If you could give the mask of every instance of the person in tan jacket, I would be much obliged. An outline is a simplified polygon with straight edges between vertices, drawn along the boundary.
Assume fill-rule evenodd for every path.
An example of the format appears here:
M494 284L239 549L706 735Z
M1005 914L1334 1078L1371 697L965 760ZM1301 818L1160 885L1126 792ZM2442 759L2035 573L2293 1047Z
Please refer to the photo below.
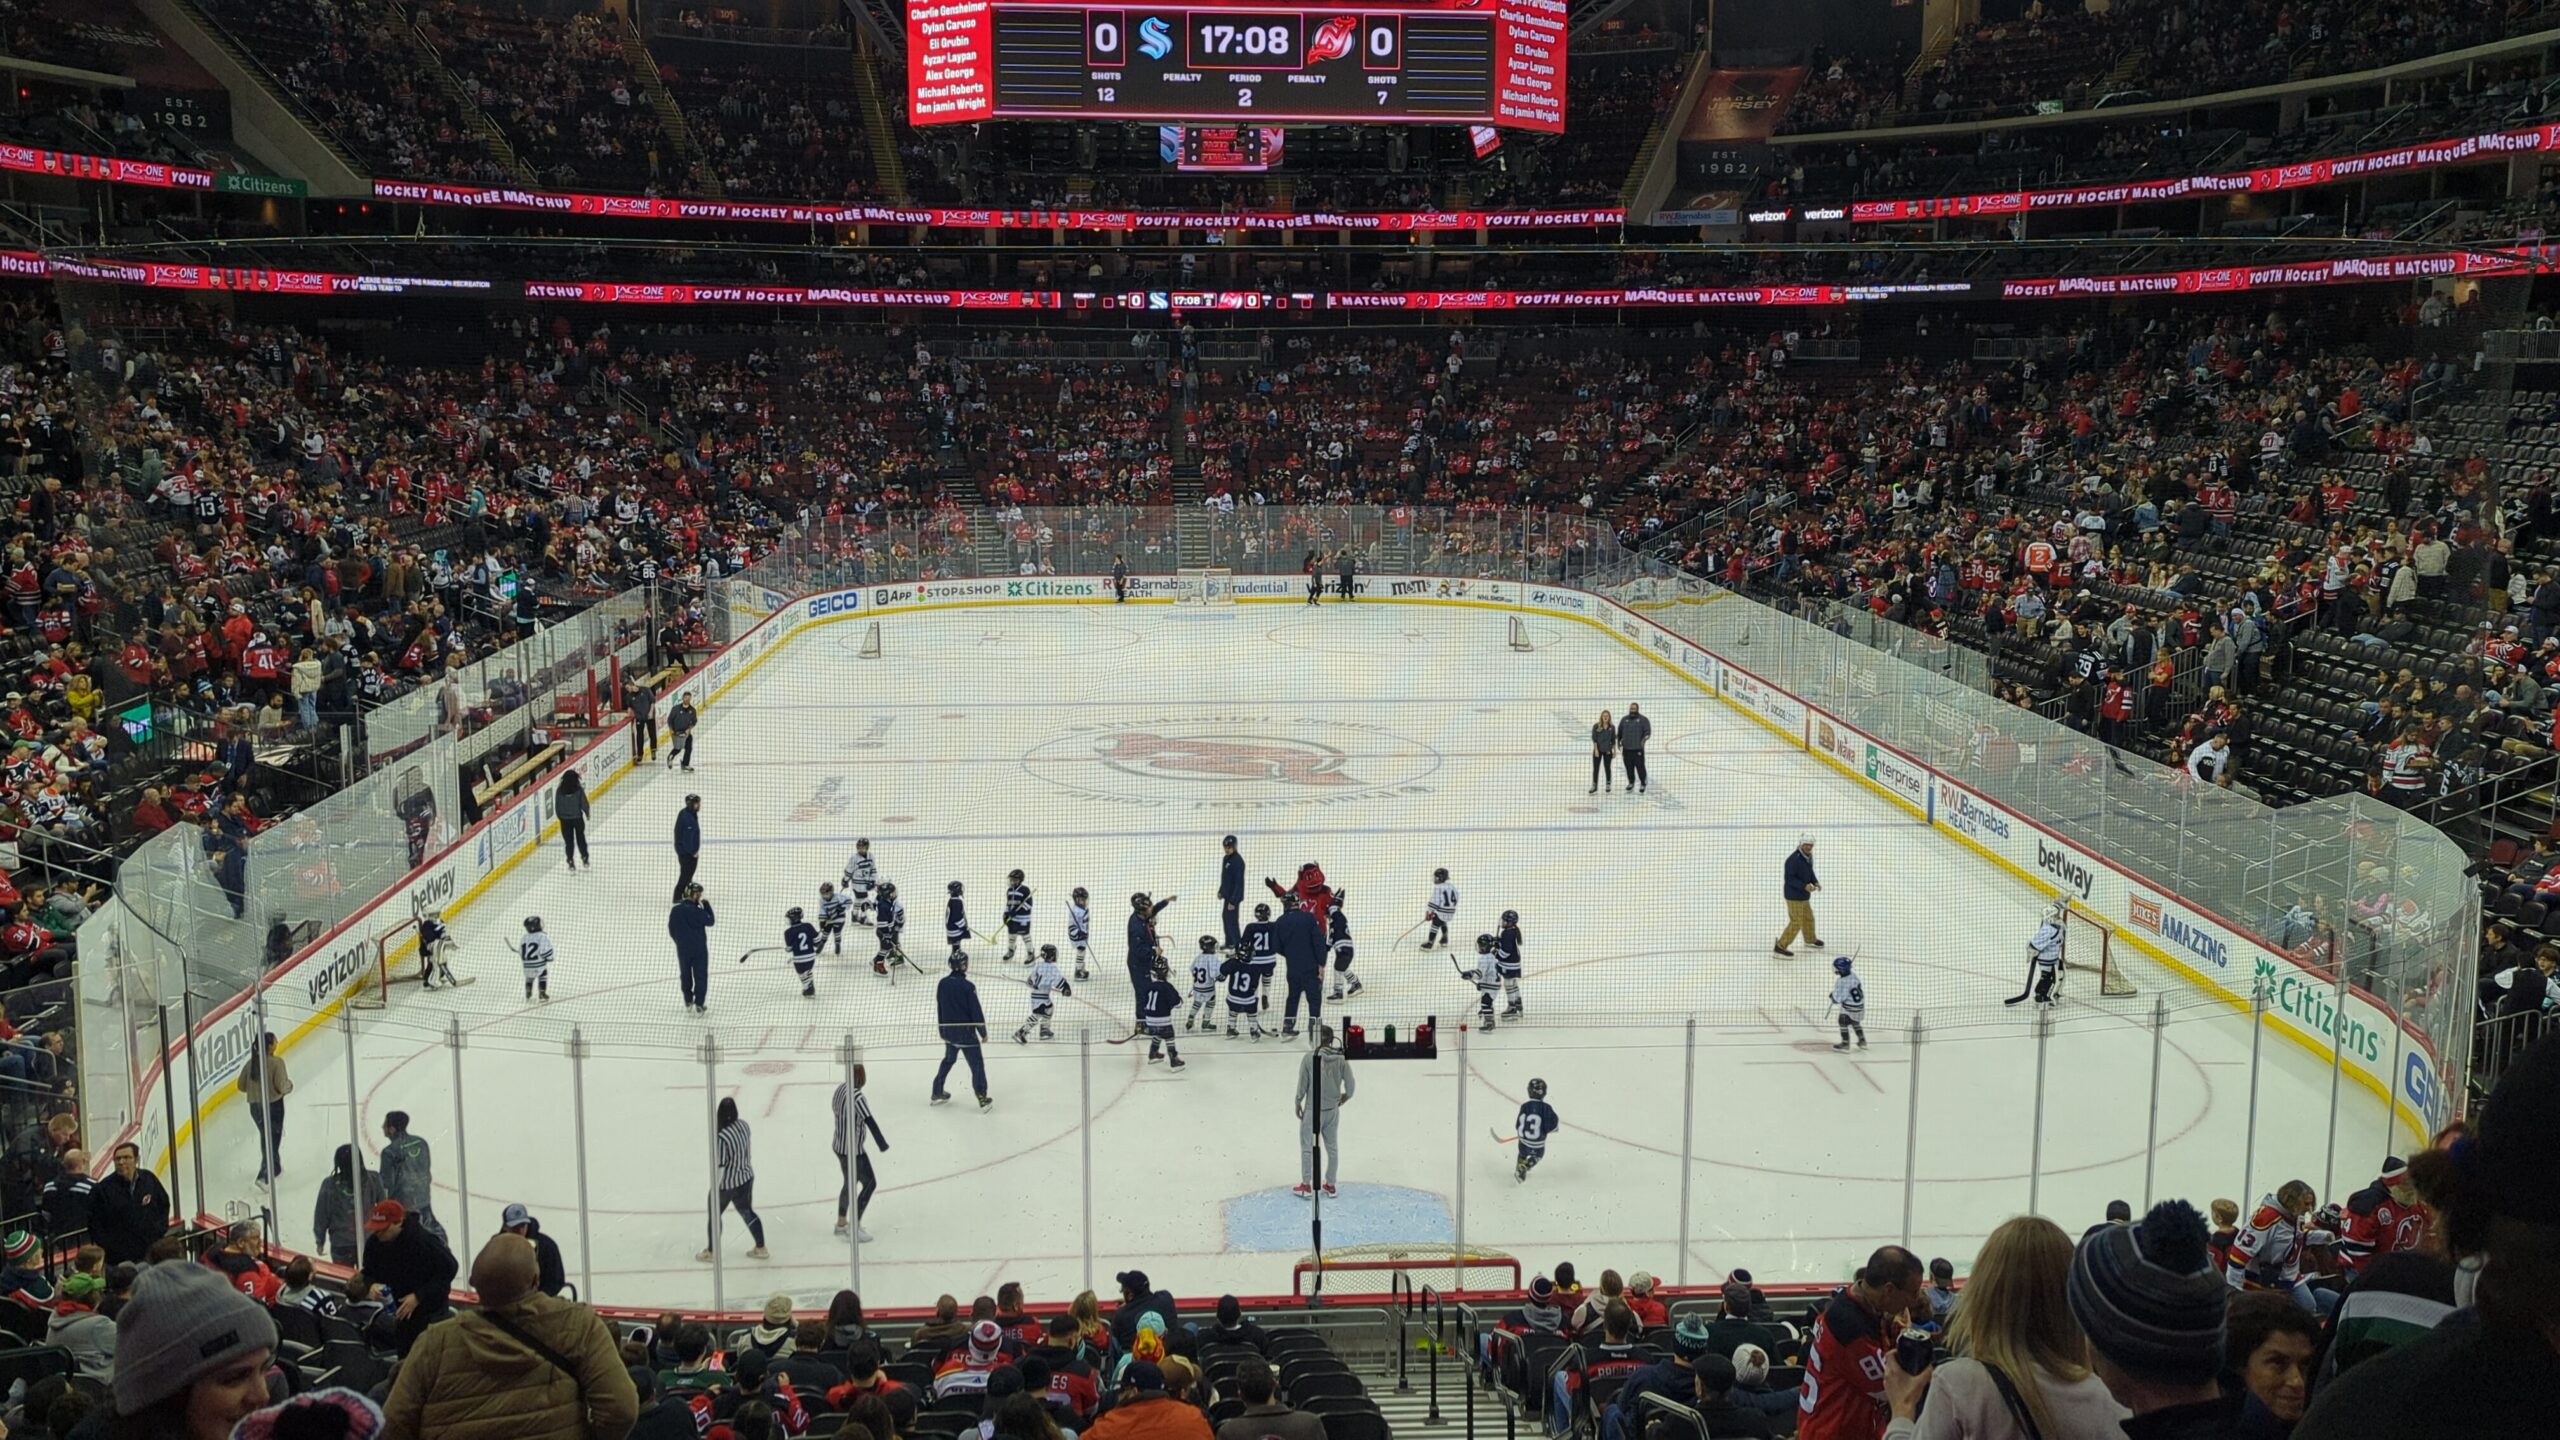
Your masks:
M638 1395L608 1328L590 1307L541 1293L535 1251L524 1237L502 1231L478 1253L470 1276L481 1306L425 1331L399 1370L387 1403L385 1440L622 1440L638 1419Z
M238 1077L237 1086L250 1110L252 1120L261 1137L262 1154L256 1182L263 1184L281 1173L281 1146L286 1098L292 1094L293 1085L279 1051L277 1037L271 1032L264 1032L259 1050L251 1056Z

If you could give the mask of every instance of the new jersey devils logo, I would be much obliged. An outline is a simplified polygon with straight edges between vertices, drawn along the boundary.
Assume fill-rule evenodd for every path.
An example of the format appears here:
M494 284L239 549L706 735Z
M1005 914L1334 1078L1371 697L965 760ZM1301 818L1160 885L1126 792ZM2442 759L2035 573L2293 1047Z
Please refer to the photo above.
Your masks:
M1292 740L1199 737L1173 738L1147 732L1122 732L1097 744L1095 754L1106 764L1125 773L1156 774L1263 781L1306 786L1337 786L1358 783L1342 771L1348 757L1328 747Z

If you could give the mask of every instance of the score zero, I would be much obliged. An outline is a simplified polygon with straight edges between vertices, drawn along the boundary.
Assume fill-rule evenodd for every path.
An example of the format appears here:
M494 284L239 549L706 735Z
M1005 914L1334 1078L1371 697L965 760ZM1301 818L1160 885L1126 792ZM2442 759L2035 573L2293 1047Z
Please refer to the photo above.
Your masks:
M1298 14L1260 14L1223 11L1182 13L1187 52L1182 63L1195 69L1292 69L1349 57L1357 44L1364 70L1401 69L1401 17L1332 15L1323 17L1301 52L1299 37L1310 16ZM1115 68L1127 65L1132 41L1127 10L1094 10L1086 12L1087 63L1095 68ZM1168 60L1173 50L1171 27L1160 17L1139 11L1134 48L1148 60Z

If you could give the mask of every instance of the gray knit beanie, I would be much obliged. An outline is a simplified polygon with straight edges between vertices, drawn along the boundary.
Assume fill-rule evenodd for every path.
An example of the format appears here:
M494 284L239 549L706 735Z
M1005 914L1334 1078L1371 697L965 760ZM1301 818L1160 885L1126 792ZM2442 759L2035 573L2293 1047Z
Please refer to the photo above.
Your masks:
M2220 1371L2224 1353L2228 1286L2212 1266L2205 1222L2190 1205L2173 1199L2156 1205L2137 1225L2103 1225L2085 1235L2076 1248L2067 1283L2068 1302L2095 1350L2132 1375L2166 1381L2210 1382Z
M243 1356L276 1346L278 1331L264 1306L233 1288L224 1275L208 1266L180 1260L145 1267L134 1283L131 1299L118 1316L114 1389L115 1412L130 1416L186 1389L198 1379Z

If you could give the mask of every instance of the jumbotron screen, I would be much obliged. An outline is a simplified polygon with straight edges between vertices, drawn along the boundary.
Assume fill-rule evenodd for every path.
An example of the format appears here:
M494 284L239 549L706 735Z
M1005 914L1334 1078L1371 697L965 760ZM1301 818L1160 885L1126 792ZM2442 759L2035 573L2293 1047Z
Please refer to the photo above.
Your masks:
M1567 0L1389 0L1353 5L1280 6L1246 0L1195 0L1185 5L1071 4L1039 0L913 0L908 9L909 115L916 125L1008 118L1102 118L1151 121L1478 124L1561 132L1565 101Z

